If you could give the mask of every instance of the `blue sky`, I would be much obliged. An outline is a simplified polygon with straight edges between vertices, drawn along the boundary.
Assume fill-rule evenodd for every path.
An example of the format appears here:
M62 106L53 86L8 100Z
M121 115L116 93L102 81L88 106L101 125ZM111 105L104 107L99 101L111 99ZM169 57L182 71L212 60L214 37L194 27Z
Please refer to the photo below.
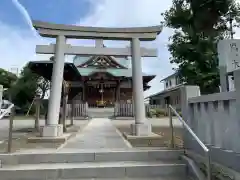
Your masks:
M79 20L79 17L83 17L87 15L87 14L90 10L90 5L89 1L85 0L30 0L18 0L19 3L26 8L32 20L33 19L45 21L66 24L72 24ZM20 20L19 16L21 16L21 14L12 3L12 0L1 0L0 13L1 20L9 24L13 24L22 28L24 28L23 20Z
M35 46L38 44L46 44L51 43L54 41L49 39L44 39L39 36L35 36L36 32L32 30L30 18L36 20L58 23L91 26L114 27L121 27L146 26L159 25L162 19L161 14L163 12L171 6L172 0L167 0L163 1L157 0L77 0L0 0L0 67L5 69L16 68L21 69L28 61L37 60L47 60L49 56L35 54ZM146 93L146 95L160 91L163 87L159 80L172 73L172 66L169 62L170 55L167 49L168 39L173 31L165 28L162 33L158 36L157 40L146 44L141 45L158 49L158 58L146 58L142 59L143 69L144 72L157 75L157 77L149 84L153 87ZM70 44L85 45L93 45L92 41L81 40L83 41L71 41ZM125 46L129 44L120 42L103 42L109 46ZM66 57L66 61L72 61L72 56Z

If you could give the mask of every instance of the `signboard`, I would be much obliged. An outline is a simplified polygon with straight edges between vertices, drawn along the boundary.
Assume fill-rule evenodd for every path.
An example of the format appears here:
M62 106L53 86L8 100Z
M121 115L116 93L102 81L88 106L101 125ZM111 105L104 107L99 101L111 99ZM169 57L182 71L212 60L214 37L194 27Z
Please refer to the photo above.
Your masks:
M229 39L227 40L223 40L219 41L218 46L218 50L219 66L226 66L227 68L227 73L232 72L238 69L240 69L240 39Z

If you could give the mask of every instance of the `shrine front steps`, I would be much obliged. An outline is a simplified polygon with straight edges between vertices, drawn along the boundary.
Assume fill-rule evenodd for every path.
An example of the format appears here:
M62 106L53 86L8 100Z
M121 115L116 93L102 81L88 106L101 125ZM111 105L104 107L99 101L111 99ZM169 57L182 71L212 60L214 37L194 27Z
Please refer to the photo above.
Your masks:
M68 149L59 151L31 153L29 152L24 153L0 154L0 159L3 166L6 165L29 164L52 163L70 163L93 162L98 162L121 161L143 161L166 160L176 160L183 154L183 150L173 150L154 148L156 149L142 148L132 148L130 149L114 149L116 150L108 149L98 149L94 150L88 149L76 151L77 150Z
M15 180L25 179L26 180L64 179L93 178L141 178L166 177L186 177L186 166L179 158L184 152L180 150L175 150L157 149L153 150L143 149L131 149L129 150L101 150L93 151L90 150L74 152L38 153L27 154L21 153L22 154L16 153L9 155L0 155L0 158L2 162L2 168L0 168L0 176L2 180L8 179Z

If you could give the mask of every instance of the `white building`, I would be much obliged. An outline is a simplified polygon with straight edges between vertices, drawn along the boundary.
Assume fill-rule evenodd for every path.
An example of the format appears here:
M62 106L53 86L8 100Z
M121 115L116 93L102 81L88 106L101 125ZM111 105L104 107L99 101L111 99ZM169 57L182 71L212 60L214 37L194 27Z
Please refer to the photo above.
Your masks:
M160 81L162 83L164 83L164 90L149 96L146 98L145 99L149 101L149 104L154 105L159 105L163 108L165 108L167 104L171 104L173 106L178 109L180 108L180 88L183 84L180 79L179 76L178 72L176 72L168 76Z
M9 70L9 72L10 72L16 75L17 76L19 76L19 68L15 67L11 67Z
M172 74L165 78L160 81L161 82L165 83L164 84L164 90L170 89L175 87L181 84L180 78L177 72L173 73L175 74Z

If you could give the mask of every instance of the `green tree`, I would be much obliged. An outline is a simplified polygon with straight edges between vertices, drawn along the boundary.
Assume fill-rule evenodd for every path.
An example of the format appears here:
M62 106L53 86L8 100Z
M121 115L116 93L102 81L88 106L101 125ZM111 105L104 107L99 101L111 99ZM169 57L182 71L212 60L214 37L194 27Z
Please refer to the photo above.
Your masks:
M175 29L174 34L170 37L171 43L167 46L172 56L170 62L178 65L178 69L180 76L185 83L192 85L200 85L201 93L206 94L219 91L219 75L218 68L217 45L218 41L223 38L229 38L231 33L230 22L238 22L239 16L239 6L234 1L228 0L173 0L173 6L163 14L164 18L164 26ZM232 18L228 18L230 14Z
M13 83L16 82L17 78L17 77L16 75L1 68L0 69L0 84L3 85L4 88L10 88Z
M40 96L41 99L44 99L45 95L46 97L47 92L50 88L50 82L51 81L47 80L41 76L38 76L37 83L38 89L37 87L37 92Z
M21 72L20 76L14 85L9 89L8 93L11 95L13 103L19 106L23 111L27 112L34 99L36 95L36 94L40 94L42 100L49 88L49 81L44 79L44 78L32 72L28 67L28 65L26 65ZM33 110L30 112L34 112L35 108L30 109Z
M25 66L21 72L20 76L15 84L9 89L9 93L11 96L12 102L18 106L24 111L28 111L27 110L30 105L32 101L35 96L37 88L37 84L36 82L38 77L37 76L37 75L32 73L30 69L26 66Z

